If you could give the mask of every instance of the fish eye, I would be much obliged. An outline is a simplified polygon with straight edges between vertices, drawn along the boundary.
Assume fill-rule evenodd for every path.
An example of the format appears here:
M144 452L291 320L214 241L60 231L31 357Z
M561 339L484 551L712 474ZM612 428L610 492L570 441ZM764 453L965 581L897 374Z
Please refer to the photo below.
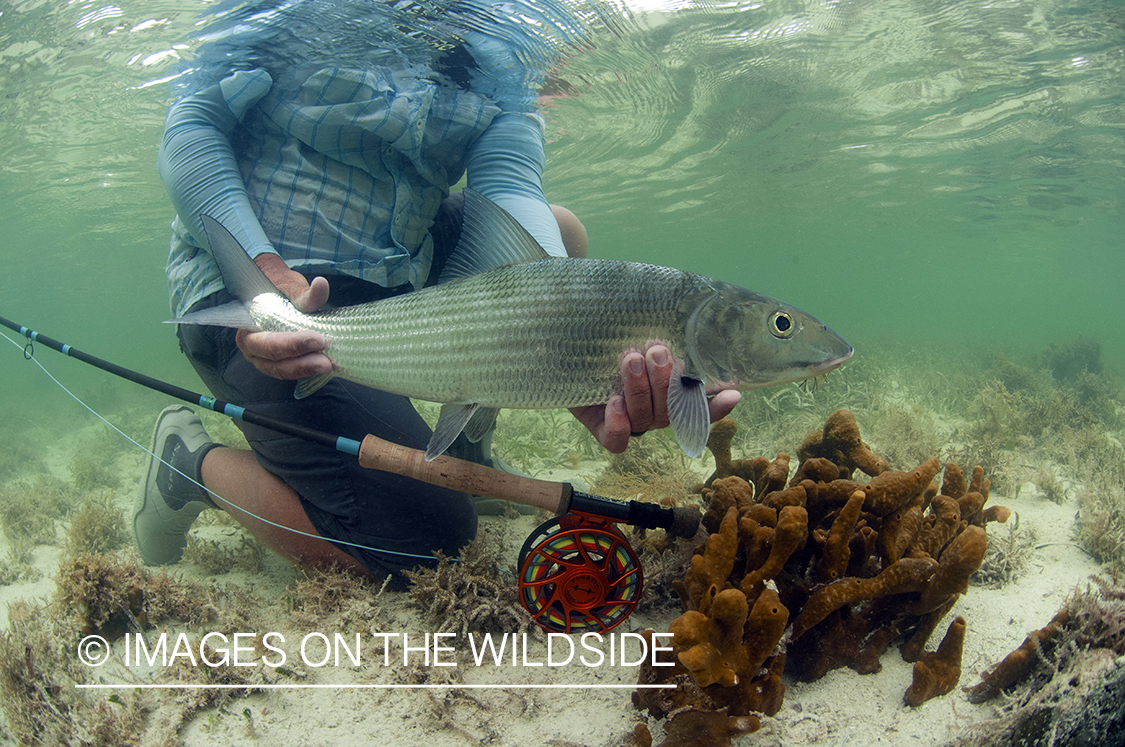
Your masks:
M778 311L769 316L768 325L770 333L776 337L783 339L791 337L795 331L796 326L791 315L784 311Z

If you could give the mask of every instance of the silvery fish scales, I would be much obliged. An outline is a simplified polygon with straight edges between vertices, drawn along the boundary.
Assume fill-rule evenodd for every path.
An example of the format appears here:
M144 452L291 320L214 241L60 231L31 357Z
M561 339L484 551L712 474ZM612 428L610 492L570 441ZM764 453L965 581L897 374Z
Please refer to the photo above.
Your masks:
M658 339L675 351L684 351L685 313L679 307L686 294L698 290L701 279L673 269L627 262L553 258L510 266L414 293L317 315L275 313L252 302L250 312L263 330L315 329L329 341L327 353L336 364L338 376L382 390L428 401L506 408L557 408L603 403L620 387L619 364L624 352Z
M498 408L558 408L605 403L621 387L620 362L625 352L662 342L673 352L674 366L668 393L669 419L679 443L691 457L702 454L710 427L706 393L709 388L751 389L805 379L835 368L852 355L852 347L821 322L794 307L737 286L671 268L608 260L549 257L508 213L479 194L467 190L461 240L442 274L442 284L383 300L309 315L298 310L275 289L229 232L209 216L200 216L226 286L241 301L186 315L176 323L216 324L270 331L315 330L325 338L333 372L299 382L294 395L307 397L336 376L392 393L444 404L426 454L428 460L443 452L462 430L473 441L488 429Z

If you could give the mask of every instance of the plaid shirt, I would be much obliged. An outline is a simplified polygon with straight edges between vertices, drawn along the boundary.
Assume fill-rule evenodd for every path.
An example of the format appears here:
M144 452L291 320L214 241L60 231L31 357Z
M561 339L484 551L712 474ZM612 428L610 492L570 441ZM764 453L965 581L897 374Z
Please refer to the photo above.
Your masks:
M501 112L487 97L449 85L439 86L426 71L403 65L358 69L324 66L280 84L262 69L240 71L176 103L169 112L160 158L161 173L177 210L167 271L174 315L181 315L193 304L224 287L215 264L206 250L198 216L204 212L221 221L253 256L275 250L291 268L310 273L351 275L387 287L408 284L421 288L429 273L434 251L428 229L450 187L464 173L478 141L502 153L492 164L501 163L498 194L488 194L514 213L552 254L564 254L540 181L543 155L541 125L525 114ZM507 129L503 136L481 137L495 120ZM510 181L511 163L518 164Z

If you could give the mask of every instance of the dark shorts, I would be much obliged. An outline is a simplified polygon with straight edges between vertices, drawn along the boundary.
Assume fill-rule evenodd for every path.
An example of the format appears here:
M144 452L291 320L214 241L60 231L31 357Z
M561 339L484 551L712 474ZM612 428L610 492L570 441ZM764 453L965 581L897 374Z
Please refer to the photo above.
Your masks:
M237 420L259 463L296 491L311 522L321 535L335 543L375 573L396 572L433 561L434 550L453 557L476 534L477 518L471 497L385 472L360 468L356 457ZM267 377L247 362L235 344L236 329L180 324L178 333L182 350L214 396L281 420L361 441L367 433L413 448L425 449L432 432L406 397L386 393L336 378L305 400L293 399L295 383ZM388 289L352 278L329 278L332 304L341 306L378 300L409 289ZM459 203L451 197L431 230L435 240L434 279L459 236ZM233 298L224 290L193 305L192 310L226 303Z

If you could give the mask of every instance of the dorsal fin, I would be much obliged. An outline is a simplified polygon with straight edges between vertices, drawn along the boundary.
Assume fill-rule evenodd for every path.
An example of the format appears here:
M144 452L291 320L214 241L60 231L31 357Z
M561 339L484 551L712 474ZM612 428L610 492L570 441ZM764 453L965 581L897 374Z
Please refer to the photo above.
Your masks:
M446 262L439 279L439 284L509 265L541 260L549 256L531 235L511 214L483 195L471 189L464 189L464 208L460 240L453 252Z
M264 293L280 293L230 232L211 216L200 215L212 255L218 265L226 290L241 301L247 302Z

